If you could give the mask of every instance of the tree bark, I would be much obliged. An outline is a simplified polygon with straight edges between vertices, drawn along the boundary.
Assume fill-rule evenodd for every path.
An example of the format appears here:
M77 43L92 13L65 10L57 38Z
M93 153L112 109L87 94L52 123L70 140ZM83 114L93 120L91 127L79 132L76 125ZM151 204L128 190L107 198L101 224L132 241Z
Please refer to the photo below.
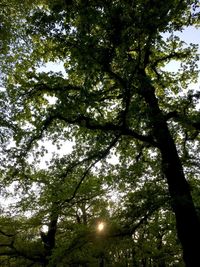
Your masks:
M45 251L44 260L44 266L48 266L49 262L49 258L51 257L53 249L55 248L55 240L57 228L58 216L58 209L56 205L54 204L52 204L53 207L50 216L50 221L48 226L48 230L46 234L41 232L41 236L44 246ZM54 266L53 264L50 266Z
M143 79L141 79L142 88L141 93L145 100L149 108L150 117L152 125L152 134L156 141L162 157L162 166L163 172L167 180L169 192L171 199L171 203L176 219L177 234L183 249L183 257L187 267L195 267L200 261L199 257L200 253L200 224L192 198L189 186L184 174L183 169L175 143L170 133L167 123L161 110L160 110L158 101L156 97L154 88L151 84L147 82L147 77L143 72Z
M172 207L176 217L176 224L178 237L182 245L183 249L183 255L186 266L190 267L195 266L199 262L200 244L200 226L199 219L196 212L190 191L189 185L185 178L182 166L173 140L170 135L169 131L166 126L164 131L165 137L160 139L166 139L165 141L159 144L162 157L162 163L163 171L166 177L168 184L169 192L171 197L171 201ZM159 129L158 132L159 135Z

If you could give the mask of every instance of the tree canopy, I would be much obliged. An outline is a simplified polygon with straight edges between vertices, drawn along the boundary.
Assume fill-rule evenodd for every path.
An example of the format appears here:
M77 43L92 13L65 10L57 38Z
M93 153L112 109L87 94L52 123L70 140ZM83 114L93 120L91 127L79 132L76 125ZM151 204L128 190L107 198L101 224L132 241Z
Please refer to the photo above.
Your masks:
M191 85L198 82L198 45L185 43L178 34L188 28L199 26L199 1L171 0L166 2L155 0L118 1L114 0L74 0L70 1L60 0L27 1L24 5L17 0L12 0L9 4L5 1L0 1L2 7L0 28L1 60L1 113L0 118L1 156L1 175L2 197L11 199L12 204L2 208L0 220L0 258L1 266L121 266L183 266L192 267L199 263L200 224L199 219L199 133L200 125L199 106L200 92ZM56 64L53 70L41 71L40 66L48 66L49 62ZM177 71L168 70L167 65L174 62L177 66ZM101 222L106 225L100 232L97 227ZM63 66L64 72L57 71L56 66ZM46 158L47 164L42 164Z

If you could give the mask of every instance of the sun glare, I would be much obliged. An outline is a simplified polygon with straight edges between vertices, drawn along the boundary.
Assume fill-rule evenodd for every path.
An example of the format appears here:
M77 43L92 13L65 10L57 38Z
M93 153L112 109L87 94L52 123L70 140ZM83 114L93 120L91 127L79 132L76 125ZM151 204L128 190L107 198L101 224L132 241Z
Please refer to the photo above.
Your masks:
M103 222L100 222L98 225L98 231L102 232L101 231L104 229L104 225L105 226Z

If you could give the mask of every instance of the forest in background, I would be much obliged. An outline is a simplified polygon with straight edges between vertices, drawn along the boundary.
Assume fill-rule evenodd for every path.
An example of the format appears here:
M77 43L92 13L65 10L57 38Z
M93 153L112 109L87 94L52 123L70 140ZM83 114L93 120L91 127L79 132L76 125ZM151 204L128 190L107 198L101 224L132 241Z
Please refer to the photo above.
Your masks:
M0 0L0 185L0 267L7 267L57 267L169 267L195 267L199 263L200 243L200 147L199 143L200 139L200 91L193 85L198 83L199 71L199 56L198 45L184 42L178 34L191 27L198 29L200 21L200 12L199 1L173 0L166 1L152 0L39 0L27 1L11 0ZM40 67L53 64L55 69L42 71ZM65 73L56 70L56 66L63 66ZM175 63L176 69L171 70L166 66Z

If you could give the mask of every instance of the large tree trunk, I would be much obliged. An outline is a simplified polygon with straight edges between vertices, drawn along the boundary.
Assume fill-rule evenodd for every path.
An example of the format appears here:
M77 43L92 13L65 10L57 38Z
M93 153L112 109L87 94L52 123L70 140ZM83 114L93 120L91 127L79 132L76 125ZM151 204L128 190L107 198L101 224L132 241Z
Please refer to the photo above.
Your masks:
M193 267L197 266L198 262L200 263L200 223L195 209L190 190L188 183L185 178L182 165L176 148L175 143L169 131L167 123L164 116L161 111L157 100L153 86L147 82L147 79L143 72L142 87L142 95L149 108L152 125L153 135L158 145L162 158L162 162L163 172L166 177L168 185L170 197L171 197L171 203L176 219L176 224L178 237L182 245L183 251L183 255L185 263L187 267Z
M50 221L48 226L48 230L46 234L42 232L41 233L41 238L43 242L45 251L44 260L44 266L48 266L50 257L51 257L53 249L55 248L55 241L57 228L58 218L58 211L59 209L56 204L53 203L52 206L52 210L50 216ZM52 267L57 265L51 264L51 265Z
M176 218L177 233L182 245L183 249L183 255L186 266L191 267L196 266L197 262L200 262L199 258L200 248L200 225L199 221L194 205L191 195L189 186L185 178L180 160L174 143L172 139L166 125L163 133L164 137L161 137L162 143L159 144L162 157L162 161L163 171L167 179L169 191L171 198L171 202L173 210L175 214ZM158 134L160 134L160 130L158 128Z

